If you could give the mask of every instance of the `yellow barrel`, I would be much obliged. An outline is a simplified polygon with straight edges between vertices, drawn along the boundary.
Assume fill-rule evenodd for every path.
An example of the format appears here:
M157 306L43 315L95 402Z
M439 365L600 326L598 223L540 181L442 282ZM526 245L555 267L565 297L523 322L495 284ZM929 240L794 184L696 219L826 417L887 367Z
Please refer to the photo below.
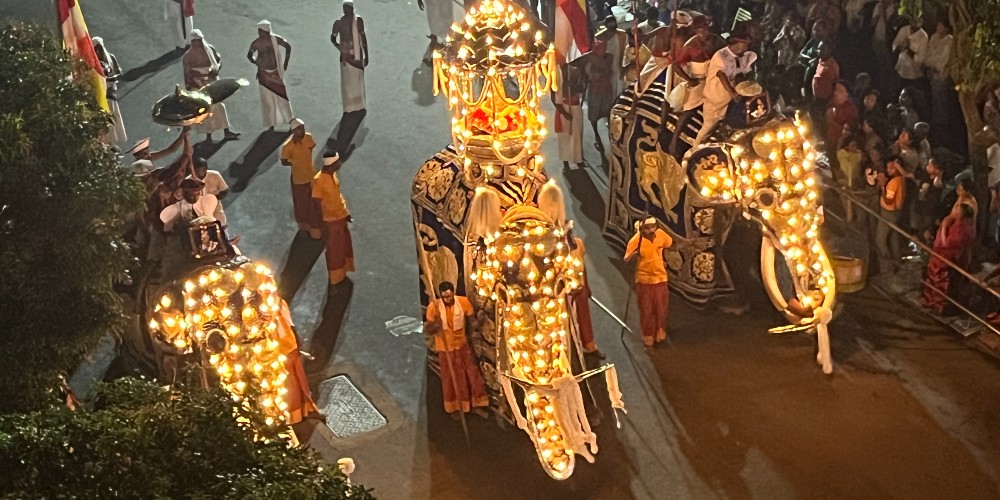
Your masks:
M859 291L865 288L867 279L867 263L864 259L847 257L841 257L833 256L830 260L835 273L836 281L837 291L843 293L851 293Z

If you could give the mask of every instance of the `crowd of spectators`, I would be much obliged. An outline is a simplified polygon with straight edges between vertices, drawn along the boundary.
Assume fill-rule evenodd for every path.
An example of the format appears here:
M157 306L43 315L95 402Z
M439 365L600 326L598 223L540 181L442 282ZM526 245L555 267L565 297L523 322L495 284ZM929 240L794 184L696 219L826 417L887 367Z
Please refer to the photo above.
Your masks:
M871 274L882 275L911 271L900 263L921 253L908 236L935 250L922 253L927 260L921 304L937 313L950 313L953 309L943 293L957 300L976 302L977 287L972 286L941 257L975 274L983 260L994 260L1000 237L998 190L1000 177L1000 82L990 86L976 99L985 129L966 131L966 120L949 71L955 43L946 11L928 3L922 17L904 16L895 0L765 0L761 2L686 0L659 0L644 16L659 14L659 22L670 22L672 9L707 13L713 20L713 31L723 34L740 22L746 22L754 39L750 49L757 52L756 77L770 91L773 103L783 110L800 110L810 118L822 152L840 189L846 218L866 236L872 250L869 260ZM990 281L1000 284L1000 272Z

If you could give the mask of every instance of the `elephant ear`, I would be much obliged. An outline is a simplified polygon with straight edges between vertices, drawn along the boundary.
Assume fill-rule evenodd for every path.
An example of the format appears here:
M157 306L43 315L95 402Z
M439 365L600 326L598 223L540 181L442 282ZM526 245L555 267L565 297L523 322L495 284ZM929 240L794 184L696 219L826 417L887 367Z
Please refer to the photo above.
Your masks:
M466 241L474 241L480 237L493 234L499 230L502 216L502 206L500 198L496 191L483 187L478 187L471 202L466 222Z
M706 143L691 149L684 155L682 165L695 192L703 199L718 202L731 202L735 200L734 193L735 188L732 177L734 170L728 149L725 145L716 143Z

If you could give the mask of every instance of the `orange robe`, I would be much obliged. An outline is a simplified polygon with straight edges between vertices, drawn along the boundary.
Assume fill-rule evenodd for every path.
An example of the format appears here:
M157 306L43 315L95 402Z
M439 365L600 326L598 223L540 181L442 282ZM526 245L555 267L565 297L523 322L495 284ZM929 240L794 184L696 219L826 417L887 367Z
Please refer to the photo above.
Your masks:
M335 285L344 280L349 272L355 271L354 262L353 245L348 220L350 215L340 189L339 180L335 173L319 171L314 178L312 185L312 198L319 202L319 211L326 229L325 242L325 254L328 270L330 284Z
M281 149L280 158L290 163L291 177L291 185L294 215L299 229L309 231L313 236L318 238L323 225L321 215L317 213L316 206L311 199L312 181L316 173L313 157L313 153L316 143L311 134L306 133L301 141L296 142L290 138L285 142Z
M486 394L484 382L467 343L465 332L465 319L473 314L473 307L466 297L456 296L453 306L445 306L441 300L435 300L429 305L426 314L427 321L432 323L440 320L442 328L434 337L434 349L438 355L445 411L449 413L457 411L468 412L474 407L485 407L489 405L489 400ZM438 311L443 308L443 314Z
M294 424L303 420L306 416L319 410L311 395L306 375L298 348L298 342L294 329L287 303L282 300L281 307L281 313L278 319L278 327L276 331L281 352L286 356L285 367L288 372L288 377L285 384L288 391L284 398L288 404L288 424Z
M661 229L657 229L652 241L637 234L628 242L625 253L626 259L639 250L638 261L635 274L636 293L640 314L640 321L644 342L651 346L655 337L665 338L665 333L669 304L668 276L663 257L663 251L672 245L672 238Z

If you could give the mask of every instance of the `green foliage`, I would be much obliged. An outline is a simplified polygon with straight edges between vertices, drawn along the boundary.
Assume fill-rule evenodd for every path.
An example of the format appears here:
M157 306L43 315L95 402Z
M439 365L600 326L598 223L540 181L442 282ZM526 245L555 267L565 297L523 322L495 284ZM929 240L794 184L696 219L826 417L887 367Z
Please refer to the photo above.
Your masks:
M6 373L0 379L0 413L41 408L53 402L58 374L71 372L104 334L121 332L124 319L121 302L111 286L122 277L132 254L120 237L125 218L142 209L143 189L126 169L119 168L117 155L97 139L110 123L110 116L97 107L89 88L68 78L75 66L59 41L46 29L17 24L0 28L0 163L0 339L0 357Z
M0 416L0 496L15 498L201 498L371 499L373 495L361 486L349 486L336 466L326 465L311 449L289 447L284 441L255 441L251 430L238 423L233 414L248 417L220 388L208 392L197 389L163 388L143 380L127 378L95 387L95 410L73 412L61 407L52 407L32 413Z

